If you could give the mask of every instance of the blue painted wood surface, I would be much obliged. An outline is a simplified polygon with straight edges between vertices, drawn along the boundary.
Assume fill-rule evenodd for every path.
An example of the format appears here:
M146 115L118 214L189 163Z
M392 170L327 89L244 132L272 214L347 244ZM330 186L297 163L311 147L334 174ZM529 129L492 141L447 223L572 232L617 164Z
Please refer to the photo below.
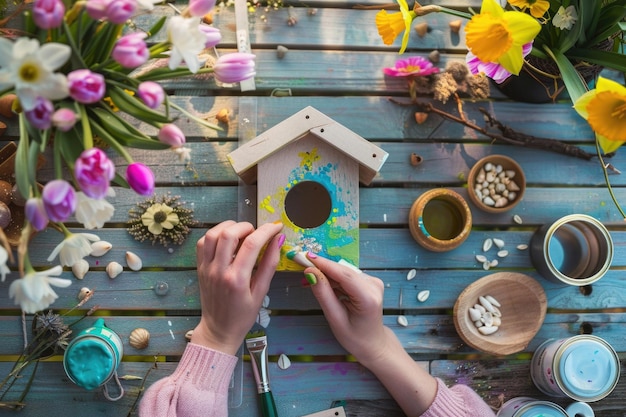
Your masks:
M405 81L386 78L381 69L396 62L399 42L386 47L378 37L373 21L376 11L355 8L360 4L375 6L386 2L318 0L306 3L290 2L266 13L261 8L249 16L253 52L257 55L256 91L241 93L237 87L219 88L213 80L188 80L164 83L176 95L175 102L212 122L220 109L230 109L231 120L218 131L204 129L184 118L178 121L192 149L192 163L188 167L166 153L132 150L132 157L153 167L157 178L157 193L179 195L193 208L197 222L185 244L168 249L134 241L125 230L129 210L143 199L129 190L116 188L114 218L97 234L114 245L104 258L87 257L91 267L83 281L75 280L68 268L62 275L75 281L72 286L59 290L54 309L71 309L82 285L95 289L95 295L80 311L94 307L124 339L125 357L120 370L127 393L119 403L106 402L100 391L87 392L72 384L65 375L58 355L39 366L22 415L65 415L116 416L135 415L142 389L172 372L185 346L184 334L198 323L200 308L195 270L195 242L210 225L254 211L254 195L245 194L226 158L242 137L251 137L275 125L309 104L390 153L388 161L370 186L360 188L361 268L385 281L385 323L391 327L414 358L448 384L468 383L492 406L518 395L546 398L530 382L529 360L535 348L547 338L571 336L590 331L610 342L624 359L625 354L626 262L626 227L610 198L598 160L587 161L560 154L494 143L486 136L432 114L424 124L415 123L413 107L394 104L389 98L408 100ZM268 328L271 382L280 416L298 416L329 408L334 401L346 400L346 410L361 415L397 415L398 409L382 386L341 348L330 333L317 303L297 272L276 274L269 293L272 319ZM488 273L474 259L488 237L502 238L511 254L492 271L520 271L537 279L548 295L548 313L540 331L523 353L502 358L490 357L465 346L453 327L452 306L464 287ZM493 215L471 206L474 226L468 240L458 249L445 253L427 252L410 237L407 214L414 199L431 188L448 187L467 197L466 175L479 158L494 153L511 156L521 164L527 178L527 190L521 203L508 213ZM514 247L527 242L538 227L572 212L592 215L607 225L615 242L615 257L610 273L584 291L547 282L533 268L527 252ZM535 105L513 102L494 89L489 100L463 103L467 118L482 126L482 107L503 123L523 133L561 140L595 153L591 130L566 102ZM457 37L449 32L447 15L427 17L431 30L423 39L411 31L408 54L426 55L435 47L442 51L442 68L448 61L464 59L463 32ZM0 286L0 375L5 375L22 346L21 319L6 290L18 272L12 272ZM230 409L232 416L259 416L251 369L247 360L243 367L243 385L234 389L242 404ZM214 21L225 37L217 52L228 53L236 46L233 6L219 9ZM103 267L111 260L121 260L128 249L141 255L145 267L137 273L126 269L116 280L109 279ZM62 237L50 229L34 238L32 260L37 267L53 266L45 259ZM612 396L592 405L598 416L623 416L626 383L620 382ZM152 335L150 346L141 352L128 346L128 334L136 327L146 327ZM619 202L626 202L626 175L609 175ZM435 0L428 2L460 8L479 7L480 0ZM136 20L147 25L172 9L165 6ZM291 356L292 367L283 371L274 363L281 352ZM626 167L626 155L620 150L609 161L619 169ZM17 123L9 123L3 142L17 139ZM419 303L414 296L423 288L432 291L427 303ZM50 162L39 171L43 181L54 176ZM378 399L381 409L363 411L361 404ZM284 59L278 59L275 50L279 43L290 48ZM167 281L169 293L157 296L154 286ZM298 25L286 26L288 12L298 15ZM416 167L410 164L410 154L419 154L424 161ZM410 325L401 328L396 321L399 314L407 316ZM455 114L456 103L437 106ZM88 327L94 319L89 318L77 325L77 330ZM407 271L417 269L417 278L407 282ZM521 225L512 222L513 213L524 219ZM18 392L28 379L22 377L15 387ZM81 231L77 223L68 224L73 231ZM119 158L114 161L120 169L126 164ZM317 14L307 13L314 6Z

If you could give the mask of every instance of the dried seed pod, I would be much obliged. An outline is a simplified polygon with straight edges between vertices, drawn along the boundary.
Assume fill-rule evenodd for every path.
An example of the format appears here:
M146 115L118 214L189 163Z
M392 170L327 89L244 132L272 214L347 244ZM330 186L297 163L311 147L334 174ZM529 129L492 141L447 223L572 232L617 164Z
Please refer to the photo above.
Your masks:
M106 266L106 271L110 278L113 279L123 272L123 268L122 265L117 262L113 261Z
M86 260L82 259L81 259L72 265L72 271L75 277L82 280L88 271L89 269L89 264Z
M101 241L92 242L91 247L92 251L91 251L90 255L95 257L99 257L104 255L105 254L112 248L112 244L106 241L99 240Z
M140 257L134 253L129 251L127 251L125 256L126 258L126 262L129 268L134 271L138 271L141 270L142 266L142 261Z
M133 347L137 349L143 349L147 347L150 339L150 335L149 331L143 328L136 328L130 333L129 338L129 344Z
M291 362L287 355L283 354L281 354L278 359L277 362L278 367L283 370L287 369L291 366Z

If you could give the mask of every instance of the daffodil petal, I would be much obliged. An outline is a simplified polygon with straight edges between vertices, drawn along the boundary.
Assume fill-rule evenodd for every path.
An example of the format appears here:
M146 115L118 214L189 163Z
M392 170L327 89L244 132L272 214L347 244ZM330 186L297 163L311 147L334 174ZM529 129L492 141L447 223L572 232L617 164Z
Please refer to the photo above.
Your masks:
M503 15L504 11L500 4L495 0L483 0L481 7L481 13L489 13L496 17L499 17Z
M620 94L624 94L626 92L626 88L617 82L603 77L599 77L596 85L596 89L598 92L609 91L615 92Z
M523 65L523 61L522 48L520 45L512 45L507 52L502 55L498 61L499 64L506 70L511 73L518 76L520 72Z
M508 11L503 14L502 18L507 22L507 25L513 39L514 44L525 44L534 40L540 31L541 29L541 24L531 16L524 13L513 11Z
M619 141L611 140L607 138L604 136L598 134L597 136L597 140L601 148L604 153L609 153L617 151L620 146L626 142L622 141Z
M596 94L596 90L592 90L585 93L576 101L574 105L574 109L578 112L578 114L586 120L588 118L588 114L587 107L590 101L594 98Z

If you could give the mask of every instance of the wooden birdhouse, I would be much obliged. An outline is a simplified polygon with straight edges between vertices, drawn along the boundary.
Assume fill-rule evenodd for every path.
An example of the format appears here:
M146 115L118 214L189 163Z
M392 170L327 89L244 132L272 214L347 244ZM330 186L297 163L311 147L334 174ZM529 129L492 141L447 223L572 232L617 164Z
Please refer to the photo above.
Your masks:
M283 222L286 238L282 254L295 250L310 251L337 261L342 259L356 266L359 262L359 182L368 185L376 175L388 156L386 152L312 107L307 107L256 137L228 155L229 161L238 175L248 184L257 183L257 225L278 221ZM301 266L282 255L278 270L302 270Z

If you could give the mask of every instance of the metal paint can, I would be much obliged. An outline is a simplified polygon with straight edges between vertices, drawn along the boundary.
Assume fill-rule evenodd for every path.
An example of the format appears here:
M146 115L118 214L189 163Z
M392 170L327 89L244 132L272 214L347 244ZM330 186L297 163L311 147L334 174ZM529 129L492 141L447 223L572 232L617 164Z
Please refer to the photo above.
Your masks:
M542 226L533 235L530 242L530 254L533 265L542 276L552 282L577 286L588 285L600 279L608 271L612 261L614 250L612 238L604 225L596 219L590 216L582 214L572 214L561 218L550 224Z
M588 404L579 402L573 403L565 409L554 403L546 401L541 401L528 397L518 397L510 400L503 404L497 414L497 417L594 417L594 412Z
M123 396L123 390L117 376L117 369L123 355L123 345L119 336L112 330L106 326L103 319L99 318L93 326L80 332L67 347L64 356L63 363L66 374L75 384L90 391L103 385L105 396L111 400L117 400ZM114 378L120 392L120 396L115 398L109 397L106 383Z
M600 400L610 394L618 383L620 372L620 362L615 350L605 341L597 336L589 335L579 335L568 338L558 339L550 339L541 344L534 353L531 363L531 378L538 389L547 395L558 397L568 397L577 401L591 402Z

